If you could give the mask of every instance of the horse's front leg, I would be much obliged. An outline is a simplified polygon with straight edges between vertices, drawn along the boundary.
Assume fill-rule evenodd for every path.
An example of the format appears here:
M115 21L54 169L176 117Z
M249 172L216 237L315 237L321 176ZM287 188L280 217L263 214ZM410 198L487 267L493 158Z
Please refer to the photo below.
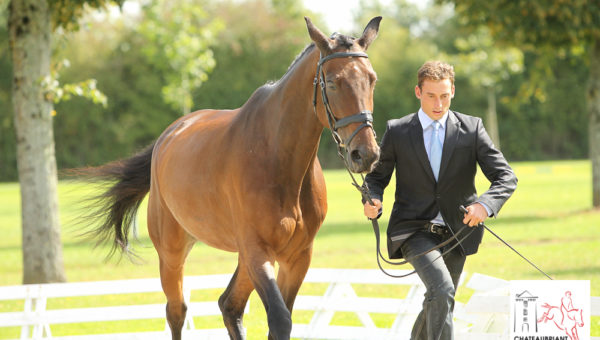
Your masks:
M577 328L578 323L575 323L571 329L570 332L570 334L568 334L570 340L579 340L579 338Z
M278 285L283 297L285 303L291 314L293 308L294 302L310 265L312 256L312 245L308 248L293 254L293 256L287 259L278 261L280 266L277 279Z
M273 263L274 259L271 251L264 249L265 246L260 241L254 242L247 240L244 250L240 252L240 260L246 264L246 268L254 287L262 301L266 311L269 329L269 338L276 340L289 340L292 326L291 314L285 304L275 278Z

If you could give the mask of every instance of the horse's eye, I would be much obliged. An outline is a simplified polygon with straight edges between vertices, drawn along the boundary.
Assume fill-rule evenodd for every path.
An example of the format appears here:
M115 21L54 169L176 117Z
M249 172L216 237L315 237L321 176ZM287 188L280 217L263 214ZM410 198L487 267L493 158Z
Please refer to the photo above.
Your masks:
M329 80L325 83L327 84L327 89L332 90L336 90L337 88L337 87L334 81Z

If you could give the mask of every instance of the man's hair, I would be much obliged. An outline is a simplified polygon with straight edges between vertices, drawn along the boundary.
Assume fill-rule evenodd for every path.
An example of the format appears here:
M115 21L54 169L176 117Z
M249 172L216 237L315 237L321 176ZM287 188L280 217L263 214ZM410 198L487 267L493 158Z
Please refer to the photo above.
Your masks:
M441 61L427 61L422 65L418 71L418 84L419 88L422 88L422 85L425 80L441 81L439 80L449 79L453 86L455 75L453 66Z

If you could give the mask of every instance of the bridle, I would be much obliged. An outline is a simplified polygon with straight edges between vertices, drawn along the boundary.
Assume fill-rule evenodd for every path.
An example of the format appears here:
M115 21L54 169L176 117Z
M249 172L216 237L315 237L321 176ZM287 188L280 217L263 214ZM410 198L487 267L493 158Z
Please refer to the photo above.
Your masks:
M373 120L372 112L368 110L363 110L353 115L338 119L334 115L329 102L326 91L325 76L322 66L327 61L335 58L356 57L368 58L367 54L363 52L337 52L323 57L321 54L317 66L316 73L313 84L314 88L313 103L313 107L316 115L317 97L317 86L321 86L321 94L330 130L337 147L338 153L344 160L347 167L346 158L343 154L344 150L349 146L352 140L362 128L368 127L372 130L375 136L375 131L372 124ZM353 123L361 123L345 141L341 138L337 131L341 128L348 126Z

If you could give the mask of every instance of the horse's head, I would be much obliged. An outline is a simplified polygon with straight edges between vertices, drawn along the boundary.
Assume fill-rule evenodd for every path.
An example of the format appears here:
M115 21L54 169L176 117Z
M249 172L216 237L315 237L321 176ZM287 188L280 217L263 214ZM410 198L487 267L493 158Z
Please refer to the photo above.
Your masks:
M575 310L577 311L575 314L575 322L578 327L582 327L584 326L583 315L583 310L581 309Z
M365 53L372 41L376 38L381 17L376 17L369 22L360 38L350 37L338 34L327 37L305 17L310 36L321 53L316 76L319 84L315 84L315 97L318 85L321 87L322 104L316 110L319 119L324 126L330 128L350 170L354 172L370 172L379 157L379 150L372 125L373 95L375 84L377 77Z

